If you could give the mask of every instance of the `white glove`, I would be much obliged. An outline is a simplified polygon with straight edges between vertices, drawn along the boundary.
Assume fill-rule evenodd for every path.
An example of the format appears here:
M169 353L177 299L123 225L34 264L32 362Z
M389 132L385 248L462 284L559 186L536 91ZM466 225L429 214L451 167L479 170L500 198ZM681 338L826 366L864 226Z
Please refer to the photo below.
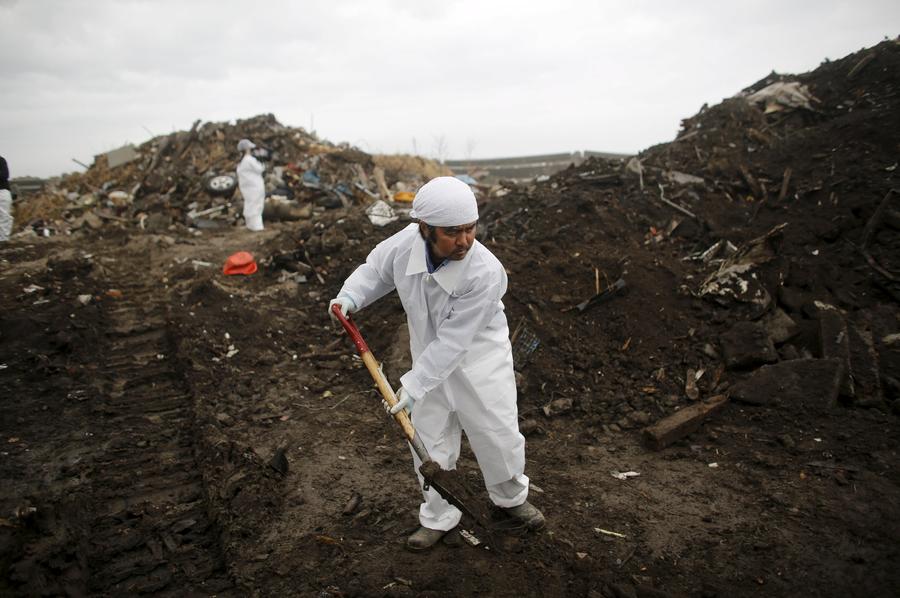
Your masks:
M335 304L340 305L340 312L346 317L350 313L356 312L358 308L353 300L345 295L331 300L328 307L328 312L330 317L333 322L337 323L338 319L333 312L332 308Z
M402 409L407 409L407 414L411 416L415 402L408 392L402 387L395 393L398 400L396 404L392 407L383 399L382 402L385 411L391 415L394 415Z

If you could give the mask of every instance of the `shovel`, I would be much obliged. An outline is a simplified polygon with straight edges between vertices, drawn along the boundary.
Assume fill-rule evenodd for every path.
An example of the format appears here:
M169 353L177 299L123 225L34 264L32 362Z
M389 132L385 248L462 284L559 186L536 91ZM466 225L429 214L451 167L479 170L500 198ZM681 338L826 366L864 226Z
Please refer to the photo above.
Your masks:
M482 529L490 536L489 524L490 516L486 509L473 508L472 493L456 471L443 470L436 462L431 459L425 446L414 428L406 410L402 409L392 416L400 427L404 436L422 463L419 470L425 481L425 491L431 486L446 500L472 519ZM378 387L386 403L392 408L398 402L394 392L354 322L349 317L342 314L339 305L333 305L332 310L354 343L361 358Z

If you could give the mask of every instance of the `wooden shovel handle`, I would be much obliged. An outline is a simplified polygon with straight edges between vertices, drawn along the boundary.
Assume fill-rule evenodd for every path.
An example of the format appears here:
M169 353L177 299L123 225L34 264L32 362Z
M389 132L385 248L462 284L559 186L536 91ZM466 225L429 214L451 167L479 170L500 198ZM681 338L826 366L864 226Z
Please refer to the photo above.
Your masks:
M386 403L391 407L395 406L398 402L394 392L380 368L377 362L358 329L349 317L342 313L339 305L332 305L333 312L355 344L360 355L370 374L375 381ZM402 429L408 441L413 442L415 437L415 430L406 411L402 409L393 416Z

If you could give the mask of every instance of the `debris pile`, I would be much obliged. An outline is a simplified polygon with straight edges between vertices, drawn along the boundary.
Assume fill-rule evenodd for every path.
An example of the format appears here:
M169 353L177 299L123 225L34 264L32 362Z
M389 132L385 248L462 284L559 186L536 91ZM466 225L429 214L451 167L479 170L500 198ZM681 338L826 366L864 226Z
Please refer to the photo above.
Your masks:
M258 156L267 163L266 181L267 197L265 220L311 219L313 212L357 204L365 206L381 200L402 207L407 206L409 193L430 178L450 171L424 158L408 156L372 156L346 144L334 145L301 128L290 128L281 124L269 113L233 123L195 122L190 130L156 137L136 148L125 147L99 156L86 172L67 175L56 184L17 205L16 226L45 235L115 226L159 231L175 224L196 228L214 228L233 224L240 218L240 196L234 171L240 156L234 150L239 140L247 137L260 147Z
M831 403L900 411L900 359L890 340L898 330L896 303L900 298L900 201L896 173L900 108L895 97L900 86L900 44L894 39L796 77L773 74L735 96L684 120L678 138L622 160L590 159L543 182L522 186L484 211L481 230L494 242L508 267L517 274L508 304L544 342L529 366L558 393L575 399L575 411L591 415L608 428L634 428L699 399L726 394L749 405L791 400L824 408ZM601 307L591 307L590 297L609 295L620 280L627 283L628 305L617 305L615 298ZM604 379L603 370L628 361L640 372L625 383ZM681 352L682 370L661 356L664 347ZM823 378L820 373L836 367L840 375ZM558 397L543 397L548 406Z

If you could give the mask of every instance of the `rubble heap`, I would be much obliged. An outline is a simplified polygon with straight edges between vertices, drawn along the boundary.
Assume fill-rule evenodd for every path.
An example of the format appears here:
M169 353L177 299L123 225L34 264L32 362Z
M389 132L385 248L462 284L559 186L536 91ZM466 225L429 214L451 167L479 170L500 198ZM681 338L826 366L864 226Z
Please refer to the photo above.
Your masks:
M113 225L153 230L167 229L173 222L204 229L233 224L240 216L240 204L234 172L239 156L234 149L240 139L249 138L264 150L260 156L267 161L267 220L309 218L314 208L327 209L358 203L367 205L380 199L391 202L404 196L430 177L450 172L427 159L410 156L372 156L346 144L332 144L301 128L284 127L270 113L231 123L196 121L191 129L153 138L136 148L125 161L110 162L109 154L100 155L86 172L64 176L56 185L18 205L16 219L18 228L32 229L44 235Z
M605 387L614 400L600 408L582 392L573 405L588 413L613 410L620 428L645 425L648 412L727 392L733 399L757 404L803 396L824 405L837 403L900 410L900 361L896 349L898 325L896 303L900 298L900 204L896 176L900 115L896 98L900 83L900 43L892 40L795 77L774 73L738 94L685 120L676 140L652 147L630 160L591 159L554 176L547 183L521 187L485 211L481 230L500 246L517 246L503 261L522 273L517 281L527 323L556 351L541 352L540 377L569 386L568 396L579 396L578 387ZM596 372L629 359L643 372L628 384L603 380ZM631 308L619 311L612 301L597 312L589 298L605 298L619 281L629 286ZM683 351L683 371L673 372L652 366L665 346ZM658 348L645 352L629 345L629 337L615 338L619 329L641 330ZM561 282L547 298L546 283L554 274ZM551 312L578 313L578 325ZM596 337L614 336L606 347ZM650 262L641 258L642 247L650 252ZM681 332L676 338L659 338L665 333ZM640 312L642 323L626 321Z

